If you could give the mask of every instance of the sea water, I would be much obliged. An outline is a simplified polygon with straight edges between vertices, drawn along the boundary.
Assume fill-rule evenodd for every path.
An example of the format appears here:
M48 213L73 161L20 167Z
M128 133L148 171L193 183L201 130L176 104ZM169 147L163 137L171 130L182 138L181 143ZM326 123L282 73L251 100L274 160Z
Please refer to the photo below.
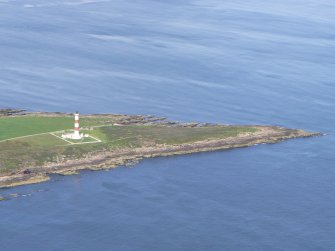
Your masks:
M335 18L335 3L330 0L268 0L190 0L184 1L138 0L134 1L116 0L0 0L0 107L25 108L31 111L79 111L83 113L107 113L152 114L179 121L194 121L233 124L271 124L325 133L322 137L292 140L274 145L260 145L248 148L182 156L147 159L132 168L121 167L112 171L86 172L69 177L53 176L51 182L0 190L0 194L11 199L0 203L0 251L74 250L293 250L310 251L335 250L335 125Z

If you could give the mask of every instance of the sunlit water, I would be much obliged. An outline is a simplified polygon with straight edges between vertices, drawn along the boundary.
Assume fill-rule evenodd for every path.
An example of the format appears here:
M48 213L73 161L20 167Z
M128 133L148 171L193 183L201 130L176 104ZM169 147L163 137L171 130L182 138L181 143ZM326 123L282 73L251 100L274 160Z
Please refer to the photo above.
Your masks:
M106 172L84 172L79 175L66 177L55 176L49 183L0 190L0 195L12 198L0 203L0 250L175 250L295 250L308 251L335 250L335 136L335 70L335 3L330 0L240 0L188 0L182 1L138 0L134 1L116 0L54 0L44 1L24 0L18 1L0 0L0 107L26 108L33 111L73 111L78 109L83 113L100 113L154 114L175 120L249 124L272 124L327 133L324 137L294 140L274 145L261 145L250 148L165 158L148 159L132 168L120 168Z

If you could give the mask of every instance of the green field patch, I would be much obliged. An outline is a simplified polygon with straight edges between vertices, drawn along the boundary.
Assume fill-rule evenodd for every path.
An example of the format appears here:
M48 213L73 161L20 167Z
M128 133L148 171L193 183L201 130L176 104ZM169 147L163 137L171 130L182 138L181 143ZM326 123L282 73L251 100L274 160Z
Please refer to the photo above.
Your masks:
M88 134L92 137L96 138L103 142L107 142L108 141L108 137L103 133L100 127L99 128L95 128L92 130L82 130L82 133L87 134Z
M0 118L0 141L13 138L24 136L57 131L72 129L74 125L74 118L71 116L49 117L31 116L20 116L18 117L4 117ZM94 118L86 117L82 117L81 120L81 127L85 128L86 127L88 128L105 124L112 123L111 118L99 117Z
M85 138L78 140L67 139L67 141L68 141L74 144L78 144L91 143L100 143L100 140L95 139L91 137L85 137Z
M72 127L73 118L69 117L44 117L28 116L24 117L23 116L19 117L10 117L0 118L0 140L3 140L23 136L44 133L73 128Z
M222 139L236 136L242 133L255 132L257 129L251 127L235 126L222 126L200 127L195 128L179 127L155 126L113 126L99 128L105 137L109 145L117 147L137 147L142 145L163 144L175 144L190 143L203 140L218 139Z
M49 147L54 146L60 146L70 144L63 140L52 135L48 133L47 134L31 136L14 140L12 141L16 142L21 143L27 146L45 146Z

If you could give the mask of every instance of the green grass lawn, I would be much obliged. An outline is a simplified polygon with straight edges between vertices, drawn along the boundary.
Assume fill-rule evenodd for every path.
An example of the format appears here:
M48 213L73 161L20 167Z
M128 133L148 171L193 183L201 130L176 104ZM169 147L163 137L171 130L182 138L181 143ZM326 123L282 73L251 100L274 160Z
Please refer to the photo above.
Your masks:
M21 143L28 147L42 147L40 146L49 147L60 146L64 146L70 144L65 141L50 134L43 134L41 135L37 135L29 137L17 139L15 142Z
M73 118L69 117L42 117L29 116L25 117L10 117L0 118L0 140L3 140L23 136L42 133L58 131L59 130L69 129L73 127L72 122L73 124Z
M3 140L29 135L58 131L63 130L72 129L74 125L74 120L72 116L66 117L62 116L58 117L51 117L29 116L20 116L18 117L6 117L0 118L0 141ZM102 117L100 118L81 118L81 127L100 125L109 122L107 118Z

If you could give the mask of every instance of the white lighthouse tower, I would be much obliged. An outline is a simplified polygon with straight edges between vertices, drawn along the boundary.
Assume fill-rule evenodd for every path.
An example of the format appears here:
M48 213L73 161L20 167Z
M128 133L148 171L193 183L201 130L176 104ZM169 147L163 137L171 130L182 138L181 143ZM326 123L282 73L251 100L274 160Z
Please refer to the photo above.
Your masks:
M80 129L79 118L79 114L77 111L74 115L75 118L74 129L73 139L77 139L78 140L83 138L83 135L80 134Z
M79 119L80 117L79 112L76 112L74 115L74 129L73 133L64 134L63 133L62 138L67 139L80 140L88 136L81 133L80 132L80 124Z

